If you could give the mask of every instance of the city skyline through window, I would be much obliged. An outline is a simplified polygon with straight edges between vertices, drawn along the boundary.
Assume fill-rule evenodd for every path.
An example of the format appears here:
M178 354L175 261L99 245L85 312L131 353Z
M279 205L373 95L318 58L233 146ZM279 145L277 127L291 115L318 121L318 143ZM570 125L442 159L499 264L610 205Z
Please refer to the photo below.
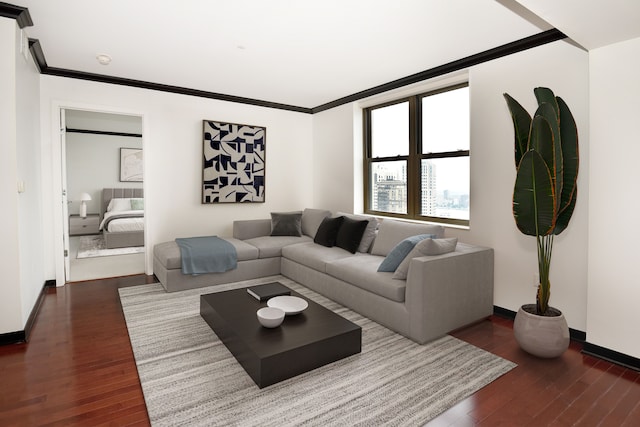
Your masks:
M421 219L436 219L451 220L468 225L470 192L469 155L470 138L469 121L469 88L465 86L425 95L421 95L397 102L368 109L368 139L370 154L368 158L368 210L374 213L387 213Z

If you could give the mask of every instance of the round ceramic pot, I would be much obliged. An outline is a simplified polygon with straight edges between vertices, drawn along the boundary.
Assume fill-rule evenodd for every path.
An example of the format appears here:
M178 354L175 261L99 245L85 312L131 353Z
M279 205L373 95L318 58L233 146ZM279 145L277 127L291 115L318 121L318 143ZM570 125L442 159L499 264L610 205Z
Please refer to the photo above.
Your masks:
M518 311L514 323L514 333L516 340L522 349L531 354L543 358L554 358L563 354L569 346L570 338L568 326L564 315L558 309L551 309L559 315L551 316L541 316L532 314L525 309L532 307L535 312L535 305L523 305Z

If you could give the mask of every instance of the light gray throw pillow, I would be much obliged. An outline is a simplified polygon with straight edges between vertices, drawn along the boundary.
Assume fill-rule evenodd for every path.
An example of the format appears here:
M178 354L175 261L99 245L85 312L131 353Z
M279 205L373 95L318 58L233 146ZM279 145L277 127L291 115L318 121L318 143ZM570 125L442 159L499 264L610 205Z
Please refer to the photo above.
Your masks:
M458 239L456 238L443 238L441 239L425 239L418 242L413 249L404 259L400 264L393 275L393 279L406 280L410 263L413 258L424 256L429 256L445 254L454 251L456 247Z

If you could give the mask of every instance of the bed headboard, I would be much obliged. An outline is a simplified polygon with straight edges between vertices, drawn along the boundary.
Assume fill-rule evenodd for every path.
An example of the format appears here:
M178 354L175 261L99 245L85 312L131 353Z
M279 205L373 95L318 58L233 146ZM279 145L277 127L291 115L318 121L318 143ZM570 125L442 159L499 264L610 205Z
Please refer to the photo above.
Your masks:
M103 218L110 201L114 198L140 198L144 197L143 190L142 188L104 188L102 191L101 218Z

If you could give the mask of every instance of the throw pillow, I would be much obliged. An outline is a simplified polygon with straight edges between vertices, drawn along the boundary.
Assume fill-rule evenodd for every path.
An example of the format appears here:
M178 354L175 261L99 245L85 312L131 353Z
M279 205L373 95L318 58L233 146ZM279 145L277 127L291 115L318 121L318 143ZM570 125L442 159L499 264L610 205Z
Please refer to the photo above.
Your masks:
M425 239L417 243L413 249L405 258L396 270L393 276L393 279L405 280L407 277L410 261L414 258L427 255L439 255L454 251L457 244L457 238L443 238L441 239Z
M380 265L377 271L380 272L395 272L398 267L405 258L420 241L428 238L432 239L437 236L431 234L423 234L409 237L403 240L394 247L385 258Z
M328 217L324 218L319 226L314 238L314 242L327 247L331 247L335 246L337 234L340 227L344 218L345 217L340 216L338 217Z
M144 210L144 199L138 198L132 198L130 202L132 211L133 210Z
M301 236L301 224L302 212L298 211L299 212L281 212L279 213L275 212L271 213L271 236Z
M337 216L343 216L358 220L366 220L369 222L364 232L359 246L357 251L360 252L367 253L372 245L376 236L376 231L378 227L378 219L374 217L360 215L346 214L338 211Z
M352 253L356 253L369 222L368 220L356 220L345 216L344 219L338 231L336 238L336 246L346 250Z

